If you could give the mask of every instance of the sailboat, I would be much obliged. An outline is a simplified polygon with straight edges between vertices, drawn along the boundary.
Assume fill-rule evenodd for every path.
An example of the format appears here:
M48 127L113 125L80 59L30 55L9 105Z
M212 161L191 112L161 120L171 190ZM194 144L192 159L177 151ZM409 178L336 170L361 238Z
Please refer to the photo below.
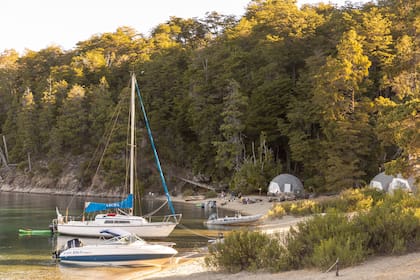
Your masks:
M86 202L85 205L84 213L93 213L103 211L113 211L106 213L98 213L93 220L75 220L61 214L56 207L57 218L53 220L52 227L60 234L76 236L99 237L103 236L108 237L112 237L104 233L106 229L119 228L143 238L161 238L166 237L171 233L182 218L182 214L176 214L171 200L155 146L149 123L134 73L131 75L131 94L130 105L131 109L130 120L130 176L129 175L130 192L124 200L118 202L108 203ZM134 132L135 114L135 95L136 89L146 126L157 166L166 197L166 201L164 205L168 204L171 214L163 217L161 221L152 221L151 217L137 216L133 215L134 187L134 160L135 136Z

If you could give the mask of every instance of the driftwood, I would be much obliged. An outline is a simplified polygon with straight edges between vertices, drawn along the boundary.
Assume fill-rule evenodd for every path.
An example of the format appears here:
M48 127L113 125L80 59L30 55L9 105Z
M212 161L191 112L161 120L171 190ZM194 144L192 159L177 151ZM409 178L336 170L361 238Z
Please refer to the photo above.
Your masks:
M180 177L176 177L179 179L183 181L194 185L199 187L214 191L216 191L216 188L212 186L202 183L193 181L185 178Z

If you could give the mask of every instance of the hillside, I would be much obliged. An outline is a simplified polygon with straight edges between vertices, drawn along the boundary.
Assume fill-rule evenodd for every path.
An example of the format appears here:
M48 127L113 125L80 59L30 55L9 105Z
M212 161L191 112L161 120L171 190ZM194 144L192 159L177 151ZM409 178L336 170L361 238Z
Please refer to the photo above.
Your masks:
M242 19L210 12L205 18L182 19L174 17L156 27L148 38L129 27L122 27L111 33L98 34L78 43L76 49L65 51L56 46L51 46L37 52L29 50L21 56L15 50L7 50L0 54L0 132L7 140L7 163L16 164L18 172L26 172L29 154L35 164L27 177L12 178L2 175L7 182L17 180L24 185L40 185L58 189L87 189L90 185L105 146L107 150L102 159L100 192L108 193L116 186L122 186L125 180L126 130L130 71L136 72L162 164L171 174L176 172L204 178L214 184L229 185L231 190L252 193L261 188L265 191L271 178L282 172L294 174L304 182L305 188L321 193L363 186L380 171L419 178L420 141L419 136L420 112L420 43L417 31L420 27L420 12L415 0L401 1L387 0L368 3L361 6L349 4L344 7L322 4L298 8L293 0L255 0L250 2ZM152 174L153 156L150 149L143 149L137 172L144 187L156 185L158 181ZM140 147L148 147L143 119L139 116L137 125L141 132L135 138ZM113 137L105 137L112 129ZM6 150L1 144L3 155Z

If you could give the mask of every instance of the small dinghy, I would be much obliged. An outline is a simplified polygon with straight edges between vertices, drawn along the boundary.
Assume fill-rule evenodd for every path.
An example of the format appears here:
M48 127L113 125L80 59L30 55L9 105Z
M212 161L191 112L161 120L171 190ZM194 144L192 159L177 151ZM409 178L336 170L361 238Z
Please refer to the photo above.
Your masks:
M257 223L263 216L262 214L252 215L248 216L244 216L239 213L234 216L230 216L220 217L215 213L211 214L208 219L205 223L207 225L217 225L236 226L249 225Z
M67 244L60 250L53 253L53 257L57 258L61 263L86 266L124 266L128 265L141 266L150 266L161 265L169 262L172 257L178 253L173 247L175 243L156 244L147 242L136 235L120 229L109 229L100 233L114 236L112 239L104 240L95 245L84 245L78 238L67 241Z

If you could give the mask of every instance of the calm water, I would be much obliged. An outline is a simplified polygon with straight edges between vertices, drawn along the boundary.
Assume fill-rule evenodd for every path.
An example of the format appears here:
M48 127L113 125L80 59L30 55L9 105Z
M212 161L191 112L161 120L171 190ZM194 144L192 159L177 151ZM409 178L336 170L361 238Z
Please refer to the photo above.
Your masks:
M0 279L98 279L126 279L143 272L136 268L78 268L66 267L55 263L51 257L51 253L57 245L57 241L60 245L71 237L62 236L21 236L17 233L19 228L48 229L51 220L56 217L55 209L56 205L64 215L67 206L71 215L78 216L81 212L86 198L65 196L0 192ZM181 203L174 203L175 211L183 214L181 225L176 228L169 238L163 240L177 243L176 248L180 253L193 251L206 245L208 240L205 236L216 236L219 231L209 230L202 223L215 209L203 209L194 205ZM148 213L160 206L163 202L156 200L143 201L143 213ZM106 202L115 201L119 199L91 198L89 200ZM155 215L165 215L169 211L163 210ZM232 214L228 212L220 212L221 215Z

